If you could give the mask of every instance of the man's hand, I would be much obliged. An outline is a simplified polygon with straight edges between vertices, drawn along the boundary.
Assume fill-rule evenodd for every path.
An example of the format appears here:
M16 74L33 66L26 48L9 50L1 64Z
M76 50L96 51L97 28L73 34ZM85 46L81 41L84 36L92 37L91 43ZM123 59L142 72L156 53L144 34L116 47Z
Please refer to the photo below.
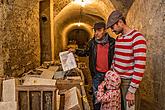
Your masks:
M130 107L134 105L135 103L135 94L132 93L128 91L126 95L126 100L128 103L129 108Z
M69 48L68 50L69 52L73 52L73 54L76 50L72 48Z

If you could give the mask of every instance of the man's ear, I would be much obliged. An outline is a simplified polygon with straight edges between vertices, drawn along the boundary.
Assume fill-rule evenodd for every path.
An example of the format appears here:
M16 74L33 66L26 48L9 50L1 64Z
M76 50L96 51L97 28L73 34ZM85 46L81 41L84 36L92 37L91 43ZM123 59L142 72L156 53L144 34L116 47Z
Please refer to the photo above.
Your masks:
M121 24L122 23L124 23L121 19L117 22Z

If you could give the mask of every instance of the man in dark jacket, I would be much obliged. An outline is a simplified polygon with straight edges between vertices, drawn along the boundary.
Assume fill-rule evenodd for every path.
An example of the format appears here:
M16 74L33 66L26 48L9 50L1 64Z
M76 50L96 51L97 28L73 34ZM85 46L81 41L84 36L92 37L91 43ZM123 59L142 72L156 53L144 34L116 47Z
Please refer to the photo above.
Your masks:
M88 43L88 45L86 49L82 50L76 50L76 55L81 56L89 56L89 68L91 73L93 84L93 92L94 96L93 98L94 110L100 110L100 108L101 104L96 102L96 94L98 89L98 85L104 80L104 76L106 72L110 69L114 53L114 49L115 39L109 36L108 33L106 33L105 23L103 22L97 22L99 23L95 23L94 28L93 27L95 34L94 32L94 36Z

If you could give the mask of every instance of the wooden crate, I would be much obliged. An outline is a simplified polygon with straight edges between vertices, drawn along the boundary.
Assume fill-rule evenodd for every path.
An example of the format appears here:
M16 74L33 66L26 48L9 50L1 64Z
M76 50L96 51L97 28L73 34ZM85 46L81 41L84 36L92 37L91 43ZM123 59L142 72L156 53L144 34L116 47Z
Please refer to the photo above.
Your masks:
M56 84L58 85L56 85L59 90L59 93L61 97L60 98L60 110L63 110L64 108L64 103L65 105L64 101L65 97L64 92L67 90L71 89L72 87L76 87L80 90L81 94L82 97L81 97L83 105L83 110L90 110L90 108L87 98L83 83L83 81L81 80L57 80Z
M18 101L18 110L56 110L56 90L57 90L56 86L44 85L32 85L28 86L22 85L20 85L16 87L16 101Z

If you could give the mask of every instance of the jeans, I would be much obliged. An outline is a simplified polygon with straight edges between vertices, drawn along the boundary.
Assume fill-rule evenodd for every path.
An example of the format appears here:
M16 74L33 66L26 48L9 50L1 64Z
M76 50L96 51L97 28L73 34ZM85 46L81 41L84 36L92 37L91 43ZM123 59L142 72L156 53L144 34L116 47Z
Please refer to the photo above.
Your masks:
M96 72L93 78L93 102L94 110L100 110L101 104L102 103L98 103L96 99L96 97L98 89L99 84L104 80L105 73L101 72Z
M126 102L127 102L125 98L126 97L126 93L128 92L129 85L131 81L132 80L121 79L121 86L120 84L121 92L121 105L122 109L120 110L128 110L126 107ZM135 95L135 110L140 110L140 94L139 89L137 89Z

